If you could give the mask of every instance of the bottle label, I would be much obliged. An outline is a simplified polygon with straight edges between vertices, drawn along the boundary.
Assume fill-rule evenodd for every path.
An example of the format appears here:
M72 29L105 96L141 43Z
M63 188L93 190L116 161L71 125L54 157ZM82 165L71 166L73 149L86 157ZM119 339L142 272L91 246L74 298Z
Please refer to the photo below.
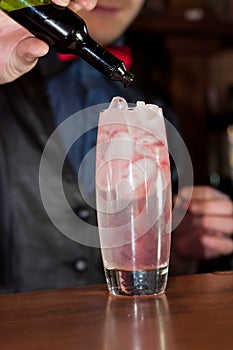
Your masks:
M18 10L23 8L33 6L46 5L51 3L51 1L49 0L0 0L0 9L1 7L4 11L9 12L14 10Z

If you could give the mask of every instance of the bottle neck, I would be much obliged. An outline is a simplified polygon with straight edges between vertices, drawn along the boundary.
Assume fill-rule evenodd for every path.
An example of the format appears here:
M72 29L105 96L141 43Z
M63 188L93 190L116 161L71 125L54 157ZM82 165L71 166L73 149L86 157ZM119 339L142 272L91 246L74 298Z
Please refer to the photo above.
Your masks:
M37 37L46 42L49 46L54 48L57 52L64 53L72 53L77 55L112 80L121 81L127 88L133 80L133 75L127 71L123 61L120 60L101 46L90 37L85 23L82 18L66 7L63 7L52 4L49 0L42 0L42 4L38 7L37 4L38 0L31 0L35 5L26 7L9 12L9 16L11 17ZM26 4L30 0L25 0ZM24 0L17 0L23 2Z

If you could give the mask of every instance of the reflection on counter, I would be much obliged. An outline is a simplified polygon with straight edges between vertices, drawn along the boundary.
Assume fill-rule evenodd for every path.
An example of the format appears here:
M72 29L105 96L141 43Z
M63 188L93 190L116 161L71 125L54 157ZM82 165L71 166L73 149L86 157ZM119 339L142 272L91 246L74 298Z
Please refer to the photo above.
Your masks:
M121 344L124 344L124 348L128 350L146 350L144 349L176 350L174 342L173 331L170 318L169 308L166 295L165 294L159 297L133 298L115 297L109 296L106 312L104 339L104 350L119 350L119 338L121 338Z

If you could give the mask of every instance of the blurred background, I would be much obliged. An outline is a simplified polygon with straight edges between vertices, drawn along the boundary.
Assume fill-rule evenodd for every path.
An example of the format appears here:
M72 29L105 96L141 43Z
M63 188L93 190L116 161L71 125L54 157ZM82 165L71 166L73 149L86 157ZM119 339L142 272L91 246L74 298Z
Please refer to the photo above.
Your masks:
M147 0L146 7L137 19L129 33L128 40L135 45L137 52L134 70L137 78L145 82L148 91L154 91L159 96L172 108L179 120L182 134L191 156L194 168L195 184L211 184L233 196L233 43L233 0ZM141 68L140 59L141 55L146 56L145 67ZM138 42L142 43L139 49Z

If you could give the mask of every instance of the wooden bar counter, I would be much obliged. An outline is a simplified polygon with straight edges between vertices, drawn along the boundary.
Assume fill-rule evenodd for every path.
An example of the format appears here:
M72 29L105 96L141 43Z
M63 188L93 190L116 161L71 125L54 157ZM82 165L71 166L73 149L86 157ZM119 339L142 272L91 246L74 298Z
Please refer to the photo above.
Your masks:
M170 277L166 293L159 297L114 297L110 296L104 285L12 294L0 296L0 350L7 350L48 350L122 350L229 350L233 349L233 272L226 272L185 276Z

